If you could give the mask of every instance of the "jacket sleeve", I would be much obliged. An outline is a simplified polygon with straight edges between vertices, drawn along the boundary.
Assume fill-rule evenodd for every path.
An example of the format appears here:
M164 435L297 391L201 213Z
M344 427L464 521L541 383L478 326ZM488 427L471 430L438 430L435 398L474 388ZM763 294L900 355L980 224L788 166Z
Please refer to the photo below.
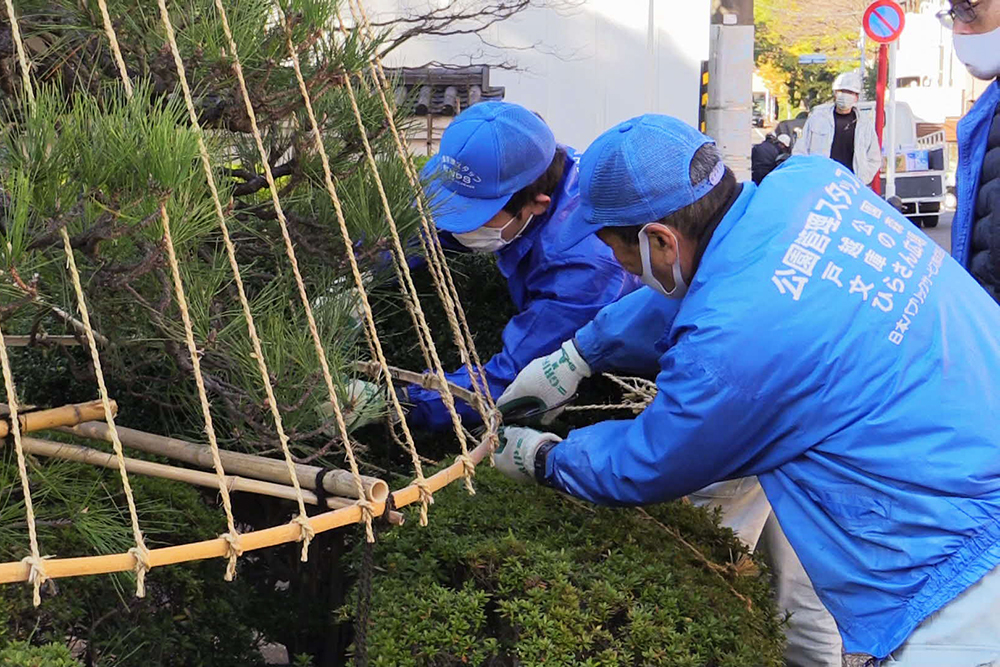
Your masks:
M778 451L770 445L778 436L772 423L773 408L739 383L724 380L718 367L686 341L668 350L661 360L661 371L657 379L658 394L650 405L634 420L608 421L572 431L566 439L549 450L545 464L545 484L575 496L603 505L638 505L660 502L680 497L716 481L760 473L772 469L801 453L793 450Z
M813 130L815 123L814 117L811 113L803 127L802 135L795 143L792 150L793 155L811 155L810 146L812 138Z
M574 340L578 350L593 372L614 371L631 373L651 377L659 367L659 358L663 351L660 347L660 342L665 339L681 304L680 300L666 298L648 287L642 288L603 308L592 321L588 323L577 332Z
M858 161L859 170L864 169L863 173L857 174L859 180L866 185L870 185L881 168L882 156L874 124L865 123L865 150L862 159Z
M530 277L530 290L532 297L526 308L507 323L502 334L503 348L483 366L492 395L496 399L522 369L535 358L551 353L576 333L578 329L593 318L604 306L620 298L631 287L632 282L618 265L610 261L570 257L560 262L549 264L544 271ZM407 421L414 427L435 430L450 429L450 418L437 392L413 385L408 389L408 399L413 405ZM463 387L472 387L467 371L463 368L448 375L450 380ZM479 416L471 407L465 406L461 412L467 424L480 422Z

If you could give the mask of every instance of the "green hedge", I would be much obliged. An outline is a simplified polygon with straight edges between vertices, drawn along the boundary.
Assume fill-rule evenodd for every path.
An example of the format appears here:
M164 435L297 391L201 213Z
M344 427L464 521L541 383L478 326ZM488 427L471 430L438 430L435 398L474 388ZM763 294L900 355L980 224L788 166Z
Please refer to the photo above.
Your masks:
M487 468L476 475L477 496L471 497L457 484L437 493L428 528L418 528L415 512L410 511L406 528L388 530L377 543L368 643L371 665L389 667L459 665L603 665L654 665L744 667L751 665L780 665L783 640L780 621L769 596L766 576L755 573L724 579L704 565L668 531L636 510L595 508L541 488L511 482ZM721 564L746 553L728 530L720 530L705 511L680 502L650 508L648 513L679 531L709 558ZM751 611L734 594L729 584L754 603Z

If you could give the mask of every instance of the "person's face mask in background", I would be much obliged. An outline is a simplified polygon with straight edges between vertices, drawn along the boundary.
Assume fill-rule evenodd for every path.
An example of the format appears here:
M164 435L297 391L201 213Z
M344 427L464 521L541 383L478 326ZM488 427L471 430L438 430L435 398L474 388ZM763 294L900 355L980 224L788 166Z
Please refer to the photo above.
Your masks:
M835 102L836 110L841 113L848 113L854 108L857 103L859 98L856 94L846 91L835 91Z
M492 227L484 226L469 232L454 234L454 238L465 247L474 252L495 252L501 249L519 237L529 225L535 215L529 215L519 230L508 239L504 239L504 231L513 225L520 222L519 216L513 216L510 220L500 227Z

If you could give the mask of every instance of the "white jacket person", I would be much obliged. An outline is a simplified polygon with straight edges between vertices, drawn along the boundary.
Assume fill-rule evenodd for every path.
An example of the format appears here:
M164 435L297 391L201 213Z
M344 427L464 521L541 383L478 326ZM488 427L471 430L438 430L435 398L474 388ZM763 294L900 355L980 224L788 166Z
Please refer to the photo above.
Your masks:
M839 113L842 118L853 113L857 121L851 129L854 135L853 148L853 160L847 165L863 184L871 184L881 167L882 155L875 128L874 118L856 108L861 89L860 77L853 71L838 76L834 83L835 102L819 105L812 110L804 127L802 137L794 144L793 155L820 155L837 159L832 153L836 129L835 119Z

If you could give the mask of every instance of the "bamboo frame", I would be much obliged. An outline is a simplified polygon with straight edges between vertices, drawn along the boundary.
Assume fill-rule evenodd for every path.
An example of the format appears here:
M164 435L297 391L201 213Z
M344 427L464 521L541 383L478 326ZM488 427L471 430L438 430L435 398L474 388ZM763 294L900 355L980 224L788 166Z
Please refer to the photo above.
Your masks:
M55 442L26 436L22 441L25 452L41 456L73 461L114 469L118 467L117 460L113 454L77 445ZM177 481L210 488L218 489L219 480L216 474L131 458L125 458L126 472ZM246 478L227 474L224 478L227 489L231 492L239 491L294 501L297 497L293 488L286 485ZM324 502L328 508L338 509L354 505L355 500L340 497L327 497ZM321 505L315 493L302 490L303 501L312 505ZM403 525L404 519L400 512L391 512L388 521L394 525Z
M178 439L156 435L133 429L119 426L117 430L122 443L133 449L164 456L206 468L213 468L212 453L207 446ZM287 463L283 461L249 454L219 449L219 454L225 471L282 484L291 484ZM348 471L340 469L330 469L323 478L323 488L332 495L357 498L357 487L352 474ZM104 422L91 421L58 430L92 439L110 441L110 431ZM389 493L388 483L380 479L368 476L361 476L363 488L371 500L384 503ZM323 468L302 464L294 464L295 473L301 487L315 490L317 476Z
M102 403L98 400L85 403L65 405L60 407L18 414L18 419L22 432L36 431L74 425L95 420L102 419L105 415ZM0 438L8 436L10 426L8 421L0 421ZM116 401L111 401L112 414L117 414L117 405ZM5 404L0 404L3 408L7 408Z
M33 344L52 344L67 347L79 346L80 342L76 336L68 335L50 335L43 332L34 336L28 335L4 335L4 344L9 347L27 347Z
M53 558L45 560L45 572L48 579L110 573L134 570L135 558L129 553L70 558ZM150 568L191 561L227 556L231 546L223 537L204 541L148 550L148 564ZM299 541L301 530L299 523L289 523L279 526L240 534L240 545L244 552ZM357 504L307 518L313 532L318 533L361 522L362 510ZM433 493L464 476L464 467L459 459L425 480ZM0 584L28 581L31 566L22 562L0 564ZM396 508L401 508L420 500L420 491L414 483L391 494ZM491 443L483 441L468 455L477 466L489 452ZM379 515L385 511L385 502L372 502L374 514Z

